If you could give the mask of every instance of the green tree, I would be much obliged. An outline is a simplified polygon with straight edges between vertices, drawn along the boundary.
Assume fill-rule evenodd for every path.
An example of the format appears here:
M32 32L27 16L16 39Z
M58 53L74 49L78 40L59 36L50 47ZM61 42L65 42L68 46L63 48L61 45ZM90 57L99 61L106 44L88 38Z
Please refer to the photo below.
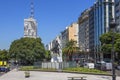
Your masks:
M120 45L119 47L120 43L120 34L119 33L115 33L109 32L108 33L102 34L100 37L101 45L101 49L104 54L111 54L112 47L112 43L113 37L114 35L114 43L115 51L119 53L120 53L120 47L119 49Z
M0 61L8 61L9 59L8 53L10 53L8 51L4 49L5 50L0 50Z
M23 38L13 41L11 45L10 44L9 54L12 59L19 61L26 64L32 64L36 61L44 60L42 59L45 58L45 49L43 43L42 43L40 38L35 38L37 39L33 38Z
M66 57L68 56L70 61L72 61L72 55L78 51L77 42L73 40L71 40L66 43L66 47L62 49L64 50L62 50L63 52L63 56L67 56Z
M120 58L120 39L118 39L116 40L115 49L118 54L118 56L116 57Z
M49 50L46 50L45 57L46 60L49 61L50 61L51 57L51 54Z

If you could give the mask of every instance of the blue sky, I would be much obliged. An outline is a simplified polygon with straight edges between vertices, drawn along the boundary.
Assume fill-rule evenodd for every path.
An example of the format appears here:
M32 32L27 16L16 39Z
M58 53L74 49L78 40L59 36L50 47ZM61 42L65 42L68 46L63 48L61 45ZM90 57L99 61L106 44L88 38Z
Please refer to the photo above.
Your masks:
M48 43L55 38L58 34L65 29L65 27L70 25L71 23L76 22L81 13L82 12L86 9L93 5L96 0L34 0L34 6L35 12L34 16L38 23L38 36L41 37L43 43L46 44ZM30 1L32 0L0 0L0 49L9 49L11 42L22 37L23 37L24 31L24 19L29 17L30 15Z

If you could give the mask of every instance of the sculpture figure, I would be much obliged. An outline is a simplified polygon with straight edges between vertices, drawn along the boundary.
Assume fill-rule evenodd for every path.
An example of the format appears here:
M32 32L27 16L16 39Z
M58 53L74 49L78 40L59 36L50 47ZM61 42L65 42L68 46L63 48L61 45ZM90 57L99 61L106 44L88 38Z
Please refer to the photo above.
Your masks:
M51 62L62 62L62 50L60 45L56 39L55 44L55 45L52 50L52 57Z

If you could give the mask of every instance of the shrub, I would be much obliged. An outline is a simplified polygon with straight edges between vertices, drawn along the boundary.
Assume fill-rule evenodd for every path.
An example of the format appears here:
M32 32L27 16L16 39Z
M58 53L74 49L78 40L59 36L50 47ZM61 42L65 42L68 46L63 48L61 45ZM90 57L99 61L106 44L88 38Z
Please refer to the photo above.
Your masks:
M76 68L66 68L62 70L67 71L77 72L86 73L90 73L103 74L107 74L107 72L98 70L96 69L92 69L80 67Z

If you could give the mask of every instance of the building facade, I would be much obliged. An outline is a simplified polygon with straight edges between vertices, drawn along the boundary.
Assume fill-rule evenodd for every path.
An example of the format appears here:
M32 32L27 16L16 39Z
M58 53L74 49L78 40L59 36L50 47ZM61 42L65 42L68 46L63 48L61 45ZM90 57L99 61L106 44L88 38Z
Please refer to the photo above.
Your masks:
M120 0L115 0L115 18L117 25L117 30L116 28L117 32L120 32Z
M37 22L35 18L34 20L34 4L33 0L31 0L31 4L30 5L31 9L29 10L31 10L30 17L28 19L24 19L24 37L35 38L37 38Z
M78 18L79 32L79 46L82 51L86 52L89 48L89 11L91 10L88 9L86 10L85 11L81 13L80 17Z
M68 33L67 26L65 30L61 32L62 40L62 48L64 48L65 47L68 40Z
M94 8L93 5L90 9L89 14L89 48L92 54L93 52L94 54L94 46L95 48L94 41L95 43L94 39L95 33L94 27L95 29L94 22Z
M27 19L24 19L24 37L37 38L37 23L35 19L31 17Z
M113 0L96 0L96 1L93 5L93 6L89 8L84 11L83 11L78 19L79 29L79 46L81 50L86 52L88 48L89 50L89 52L93 54L93 57L99 60L101 59L101 53L100 55L101 48L100 50L101 44L101 43L99 39L101 35L108 32L109 30L109 26L111 19L111 18L115 18L115 1Z
M100 51L101 51L101 43L99 39L101 35L108 32L110 28L109 25L111 21L112 18L115 18L115 1L113 0L97 0L93 6L94 8L94 50L96 54L96 59L99 60L103 59L103 56Z
M77 42L77 46L76 44L77 47L79 43L78 40L78 30L79 32L78 28L78 24L76 23L72 23L71 25L67 27L64 31L61 32L62 40L62 48L64 48L67 42L71 40L73 40Z

